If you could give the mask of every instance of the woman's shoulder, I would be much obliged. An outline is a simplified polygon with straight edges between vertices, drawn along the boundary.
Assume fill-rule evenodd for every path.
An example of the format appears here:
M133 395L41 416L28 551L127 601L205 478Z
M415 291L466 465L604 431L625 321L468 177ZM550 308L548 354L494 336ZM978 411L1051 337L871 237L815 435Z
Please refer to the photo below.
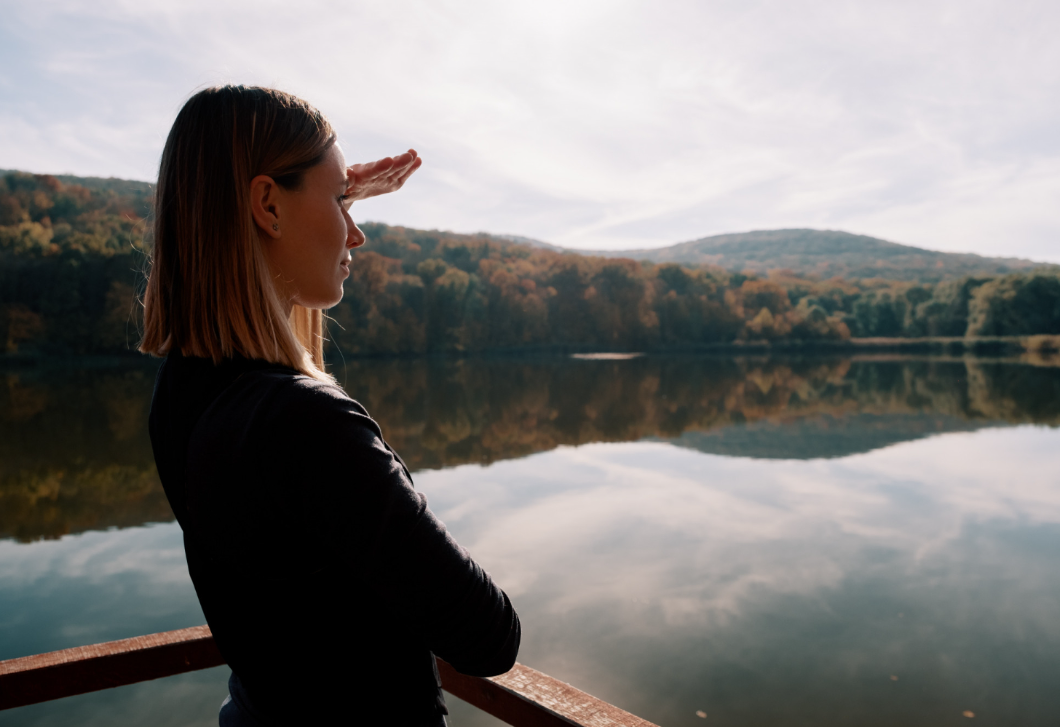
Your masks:
M228 402L219 408L229 410L220 416L228 422L215 419L210 425L210 429L242 429L247 440L272 451L289 461L295 451L311 458L311 463L302 463L309 469L326 469L339 459L349 471L362 470L401 476L411 484L411 473L402 459L384 439L380 426L359 402L355 401L337 384L321 381L292 370L264 368L243 374L227 394Z
M349 397L337 384L316 380L282 364L240 357L229 358L216 363L206 358L185 356L175 353L166 358L157 376L152 408L163 408L188 415L189 423L205 415L207 419L227 414L244 419L266 416L289 418L293 421L315 414L319 416L331 412L344 412L365 419L364 424L372 428L374 424L364 407Z
M353 399L337 384L316 379L295 370L282 367L262 367L245 373L234 382L230 394L232 400L245 402L261 415L293 427L302 426L316 429L334 425L337 420L343 420L346 426L362 426L380 434L378 425L359 402Z

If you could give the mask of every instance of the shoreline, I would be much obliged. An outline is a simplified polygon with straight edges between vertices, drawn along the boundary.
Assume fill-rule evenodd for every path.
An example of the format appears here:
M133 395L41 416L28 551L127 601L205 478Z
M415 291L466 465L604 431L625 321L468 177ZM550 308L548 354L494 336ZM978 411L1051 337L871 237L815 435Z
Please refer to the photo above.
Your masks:
M1039 335L967 338L955 337L905 338L856 338L841 340L795 341L740 341L721 343L650 346L634 349L560 345L462 351L442 351L419 353L344 355L332 348L326 356L327 363L332 366L363 360L409 360L413 359L454 360L471 358L492 359L516 359L569 357L582 360L624 360L647 356L670 355L697 355L743 357L799 356L902 357L961 358L965 357L1060 366L1060 335ZM110 368L122 366L153 368L161 363L161 359L131 351L125 354L70 354L30 352L0 355L0 370L10 370L75 366L81 368L89 367Z

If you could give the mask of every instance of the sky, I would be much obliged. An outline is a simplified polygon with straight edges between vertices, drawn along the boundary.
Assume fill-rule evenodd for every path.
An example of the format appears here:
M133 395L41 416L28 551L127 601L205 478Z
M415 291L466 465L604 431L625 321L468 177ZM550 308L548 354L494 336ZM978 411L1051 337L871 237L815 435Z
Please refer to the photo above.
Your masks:
M357 204L354 218L428 229L522 235L573 248L618 250L664 246L713 234L794 227L843 230L937 250L1060 260L1060 3L1029 0L890 0L883 2L676 0L543 0L497 3L483 0L292 2L108 0L0 0L0 169L153 180L166 133L182 103L199 88L226 82L274 86L302 96L323 111L335 125L348 161L367 161L415 147L426 164L399 194Z

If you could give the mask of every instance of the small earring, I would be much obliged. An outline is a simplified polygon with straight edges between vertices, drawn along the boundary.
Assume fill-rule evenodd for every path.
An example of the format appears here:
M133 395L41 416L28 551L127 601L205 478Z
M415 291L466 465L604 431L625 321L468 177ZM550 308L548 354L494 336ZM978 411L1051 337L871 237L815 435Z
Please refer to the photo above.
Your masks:
M279 231L279 227L278 223L274 223L271 228L275 231Z

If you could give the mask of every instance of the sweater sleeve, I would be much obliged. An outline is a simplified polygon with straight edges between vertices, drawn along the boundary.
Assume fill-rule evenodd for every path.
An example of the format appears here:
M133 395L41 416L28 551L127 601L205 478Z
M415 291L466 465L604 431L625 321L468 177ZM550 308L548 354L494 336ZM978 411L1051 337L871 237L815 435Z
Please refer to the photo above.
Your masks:
M447 531L443 523L428 509L425 495L415 492L409 471L383 440L378 426L360 405L336 388L300 376L273 406L277 430L295 431L282 446L302 455L288 458L298 469L292 476L302 487L292 513L303 522L302 530L315 532L315 546L345 566L341 569L362 584L367 597L377 598L396 611L402 627L419 632L426 647L464 673L479 676L499 675L513 667L520 643L520 621L508 597Z

